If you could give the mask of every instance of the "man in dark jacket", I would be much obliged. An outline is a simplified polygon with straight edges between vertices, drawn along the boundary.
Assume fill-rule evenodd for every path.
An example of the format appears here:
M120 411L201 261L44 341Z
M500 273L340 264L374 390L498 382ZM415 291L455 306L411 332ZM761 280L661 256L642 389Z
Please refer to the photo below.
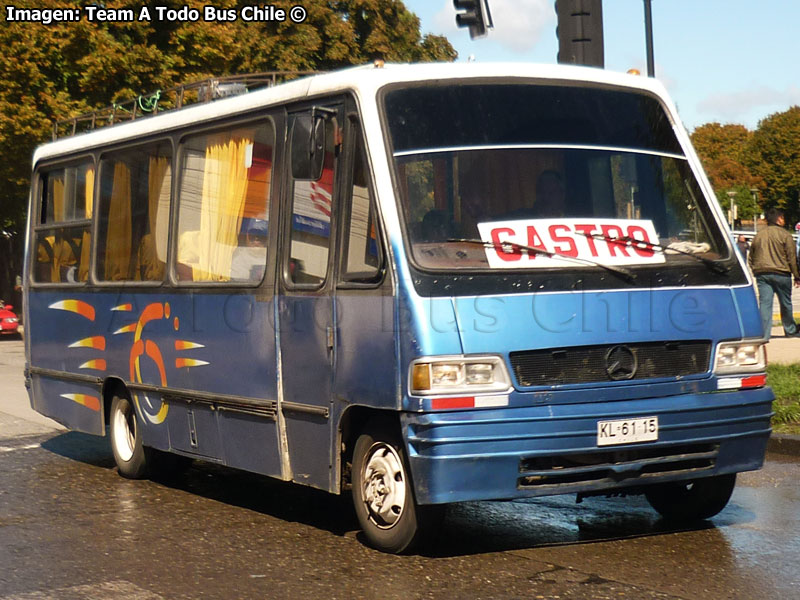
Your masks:
M785 334L789 337L800 337L800 332L793 316L791 293L792 289L792 276L794 276L794 285L800 288L800 274L798 270L794 241L790 233L784 228L785 220L783 212L773 207L766 212L768 226L757 234L752 242L748 257L748 264L755 275L759 294L760 313L765 336L770 337L772 321L773 293L777 294L780 308L781 318Z

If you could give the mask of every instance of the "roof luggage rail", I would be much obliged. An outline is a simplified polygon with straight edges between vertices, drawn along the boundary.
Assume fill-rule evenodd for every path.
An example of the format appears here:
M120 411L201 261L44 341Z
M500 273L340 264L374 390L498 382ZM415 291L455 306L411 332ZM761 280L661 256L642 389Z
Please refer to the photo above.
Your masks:
M190 106L244 93L254 89L273 86L281 82L303 76L315 74L320 71L276 71L215 77L205 79L160 90L73 117L53 121L52 141L100 128Z

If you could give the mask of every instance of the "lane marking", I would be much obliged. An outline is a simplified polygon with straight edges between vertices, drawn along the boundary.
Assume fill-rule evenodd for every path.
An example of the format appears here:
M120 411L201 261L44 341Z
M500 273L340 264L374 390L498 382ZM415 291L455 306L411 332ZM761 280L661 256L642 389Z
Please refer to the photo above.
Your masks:
M164 600L163 596L150 592L127 581L113 581L96 584L84 585L40 591L28 592L0 596L0 600L85 600L89 598L93 600L118 600L122 597L126 600Z
M0 446L0 453L4 453L11 452L19 450L25 450L38 448L42 445L38 444L30 444L23 446L12 447L4 446Z

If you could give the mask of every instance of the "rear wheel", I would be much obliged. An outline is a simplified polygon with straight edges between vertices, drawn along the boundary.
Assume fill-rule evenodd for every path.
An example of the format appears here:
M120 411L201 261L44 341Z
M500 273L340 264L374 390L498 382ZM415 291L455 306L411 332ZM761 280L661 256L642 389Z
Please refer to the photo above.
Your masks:
M416 547L434 532L443 514L443 506L420 506L416 504L403 447L397 436L383 428L378 428L369 433L361 434L354 447L352 492L356 513L365 535L372 546L382 551L390 553L400 553L409 551Z
M688 521L711 518L724 509L730 499L736 483L736 473L704 478L686 482L673 482L649 486L645 493L646 498L654 509L667 519Z
M143 446L139 424L132 401L126 396L116 396L112 399L109 423L112 450L120 475L132 479L151 477L168 479L184 472L192 465L192 458Z
M145 477L147 473L146 457L142 443L141 434L134 407L129 398L115 395L112 400L109 421L110 435L112 450L120 475L127 478L138 479Z

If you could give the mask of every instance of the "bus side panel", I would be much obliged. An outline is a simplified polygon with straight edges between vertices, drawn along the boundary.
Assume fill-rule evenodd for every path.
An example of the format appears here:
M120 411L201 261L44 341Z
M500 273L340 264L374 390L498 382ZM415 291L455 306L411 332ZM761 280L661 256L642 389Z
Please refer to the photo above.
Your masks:
M181 452L195 454L202 458L221 460L223 455L221 438L218 423L218 413L205 406L195 406L175 403L169 406L170 417L167 421L171 449L177 450Z
M162 323L154 324L153 335L164 353L168 386L224 396L236 396L255 401L263 400L263 407L277 402L277 394L273 297L258 297L251 291L244 293L204 293L194 292L171 295L169 315ZM230 466L276 476L281 474L277 425L273 415L244 415L223 409L219 410L193 402L190 393L188 398L168 403L169 448L207 459L216 460ZM154 369L149 376L151 380L160 376Z
M398 409L400 396L397 388L395 343L393 309L394 301L389 288L385 293L379 290L367 294L357 291L340 292L336 299L337 325L337 350L334 394L336 399L350 405L354 404L383 409Z
M332 458L329 452L332 426L330 418L333 350L329 345L329 332L333 331L333 304L329 295L320 294L308 295L287 295L279 298L279 310L283 396L281 408L284 416L293 481L326 490L330 487Z
M43 415L52 419L73 430L96 435L104 435L104 423L101 397L99 386L46 377L34 374L31 378L30 396L32 408Z
M26 323L26 342L30 348L29 366L48 370L65 375L53 376L33 372L30 378L29 394L32 408L70 429L98 435L104 435L104 421L102 395L98 368L106 369L105 340L103 334L108 323L98 318L97 310L85 299L85 294L77 294L73 291L55 292L31 290L28 295L28 309L31 317Z
M116 378L126 385L135 384L130 391L142 423L144 444L163 450L173 449L268 474L280 474L278 436L274 413L277 396L272 298L257 299L253 291L222 293L166 293L143 289L131 291L117 289L88 292L72 290L33 290L29 293L31 318L27 328L31 344L31 366L59 372L62 376L44 384L35 373L30 395L33 408L73 429L103 434L101 382ZM241 436L238 427L243 420L211 411L208 401L197 403L191 392L195 390L205 395L238 396L260 407L274 407L246 421L246 434ZM165 402L159 391L135 389L136 384L162 389L169 401ZM194 426L190 425L187 405L194 405ZM79 378L94 380L98 383L72 382ZM77 400L64 399L71 393Z
M373 290L345 290L338 292L335 302L337 323L336 338L336 358L331 421L338 425L338 435L332 435L330 451L336 467L341 451L342 418L347 409L356 406L392 411L397 409L400 401L399 382L397 374L396 338L394 328L394 299L391 292L391 284L387 281L382 288ZM341 468L333 468L331 472L331 491L340 490ZM345 433L360 433L353 431Z
M281 457L276 445L278 437L277 422L263 417L223 411L219 413L217 422L220 436L224 445L224 461L226 465L270 476L280 477L282 473L281 468Z

